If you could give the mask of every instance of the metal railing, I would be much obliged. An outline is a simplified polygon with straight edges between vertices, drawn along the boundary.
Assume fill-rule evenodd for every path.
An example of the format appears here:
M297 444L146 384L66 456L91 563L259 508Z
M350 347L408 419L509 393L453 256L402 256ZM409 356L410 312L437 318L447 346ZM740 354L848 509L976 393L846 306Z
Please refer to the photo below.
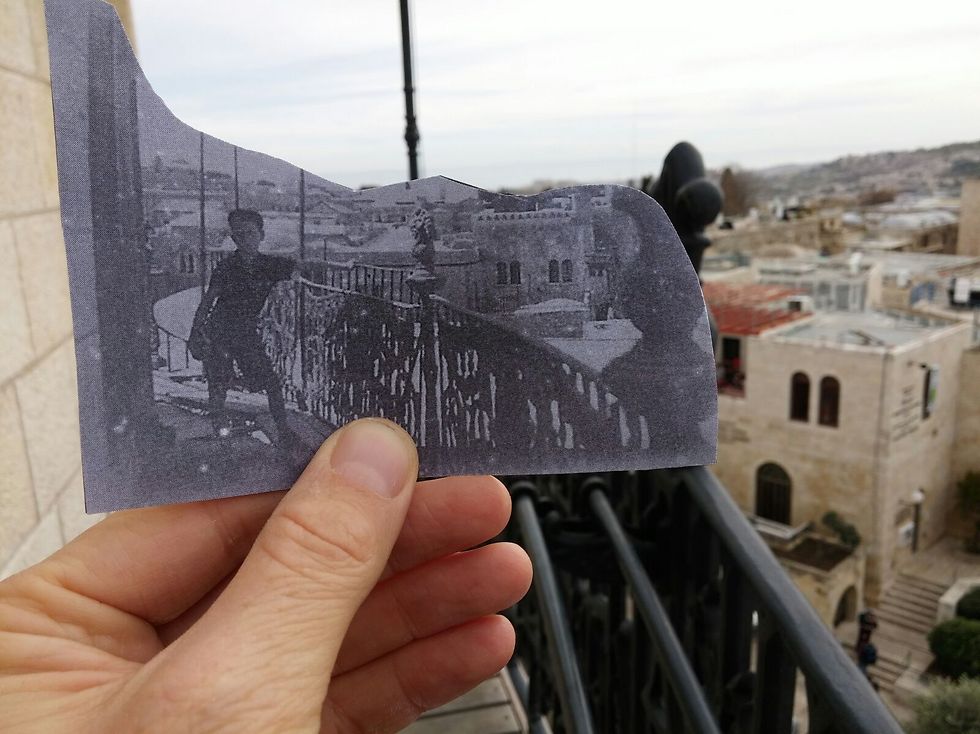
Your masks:
M796 587L719 482L704 468L542 477L509 481L516 510L509 533L525 545L535 565L535 592L510 611L519 635L512 668L533 730L563 732L715 732L781 734L804 730L812 734L898 734L901 730L860 671ZM565 613L567 633L554 621Z
M557 451L582 460L571 448L587 450L593 455L648 448L651 440L646 419L622 403L591 369L541 341L531 339L515 329L429 294L418 302L388 298L402 286L393 280L345 275L338 286L304 279L280 284L267 301L263 325L266 347L290 400L329 425L340 425L364 416L388 417L404 427L442 473L472 466L477 459L486 459L508 447L521 447L550 466Z
M174 334L156 323L156 337L155 352L162 361L168 372L172 372L190 368L191 360L187 340Z

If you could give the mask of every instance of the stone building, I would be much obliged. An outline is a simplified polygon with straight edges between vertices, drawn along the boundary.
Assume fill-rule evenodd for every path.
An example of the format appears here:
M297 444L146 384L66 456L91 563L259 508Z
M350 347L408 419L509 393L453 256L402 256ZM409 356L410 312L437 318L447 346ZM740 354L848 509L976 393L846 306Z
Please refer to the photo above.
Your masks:
M733 229L714 228L709 232L712 243L711 254L721 254L735 252L750 254L757 253L773 246L797 245L809 250L835 253L840 251L843 245L843 232L839 213L835 209L789 220L755 221L746 220L736 223Z
M957 254L980 256L980 179L963 181L960 204L960 218L956 250Z
M742 389L723 391L719 399L719 458L714 470L746 512L784 529L781 534L806 540L805 525L819 530L813 541L835 542L821 520L831 510L856 529L862 540L857 550L865 559L858 564L839 563L829 569L819 567L829 552L811 547L808 563L823 574L809 573L803 586L828 623L846 618L854 593L860 603L875 603L913 548L923 549L943 536L955 504L954 456L958 453L957 418L962 398L961 371L970 342L969 325L938 318L895 312L793 313L764 298L758 299L755 325L746 326L746 304L733 324L726 315L726 296L713 291L715 284L706 284L705 294L715 313L721 342L738 340ZM793 563L806 565L808 555L802 551ZM914 504L920 493L924 497L917 513ZM795 578L802 573L788 565Z

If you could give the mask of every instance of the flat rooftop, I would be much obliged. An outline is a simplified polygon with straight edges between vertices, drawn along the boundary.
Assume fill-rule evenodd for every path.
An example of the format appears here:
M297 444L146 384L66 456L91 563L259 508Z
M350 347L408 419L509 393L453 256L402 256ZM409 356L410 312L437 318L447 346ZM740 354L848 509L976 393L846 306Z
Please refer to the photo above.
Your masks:
M872 262L881 264L883 276L896 275L903 271L916 274L937 273L953 268L959 268L973 264L980 265L980 257L975 256L931 253L901 252L879 253L865 253L866 258Z
M720 334L737 335L753 335L807 317L807 313L789 310L787 303L790 296L800 295L803 291L778 285L762 284L740 284L716 281L703 283L704 297L710 308Z
M838 344L873 347L895 347L916 341L934 332L952 325L950 320L904 312L866 311L862 312L821 312L812 314L810 319L780 330L774 337L813 341L819 343Z

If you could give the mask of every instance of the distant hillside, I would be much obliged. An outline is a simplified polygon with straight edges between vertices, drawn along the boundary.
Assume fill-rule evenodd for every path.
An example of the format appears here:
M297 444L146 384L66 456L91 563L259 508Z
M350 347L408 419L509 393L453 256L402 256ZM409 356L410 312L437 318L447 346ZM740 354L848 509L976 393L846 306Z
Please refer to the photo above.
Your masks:
M856 194L867 191L889 189L897 193L932 194L945 193L957 195L964 178L980 178L980 141L951 144L935 148L845 156L827 163L778 166L752 171L761 178L766 194L780 196L827 196Z

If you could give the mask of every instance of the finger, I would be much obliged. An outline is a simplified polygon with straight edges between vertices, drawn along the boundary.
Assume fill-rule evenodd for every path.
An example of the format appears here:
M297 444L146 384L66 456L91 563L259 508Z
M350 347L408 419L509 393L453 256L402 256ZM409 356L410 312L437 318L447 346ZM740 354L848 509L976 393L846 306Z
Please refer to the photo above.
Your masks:
M288 708L287 721L275 720L277 729L304 728L318 721L320 707L340 645L353 616L380 577L405 518L418 470L417 452L408 434L387 420L359 420L332 434L266 523L234 579L198 623L153 661L149 675L160 674L167 688L177 681L207 690L208 699L233 707L244 699L256 714L248 727L260 732L274 724L261 715L281 717Z
M474 547L498 535L507 524L511 510L510 495L502 483L492 476L469 476L438 479L419 483L408 512L403 530L394 547L385 576L397 573L438 557Z
M504 617L494 616L475 620L467 624L412 643L385 657L338 677L331 682L329 697L324 707L324 729L332 731L331 720L338 719L336 729L341 732L396 732L408 725L426 711L449 702L501 670L513 653L515 639L513 627Z
M531 565L528 556L519 546L508 543L498 543L463 553L459 553L416 568L385 581L374 590L358 611L345 639L334 669L335 675L354 669L418 639L430 636L473 619L498 612L516 603L526 593L531 581Z
M400 535L393 549L383 578L437 558L474 547L498 535L508 522L511 507L510 494L498 480L489 476L450 477L422 482L417 485ZM231 579L227 578L177 617L158 628L160 640L166 645L178 638L204 614ZM489 608L483 614L498 610Z
M226 499L117 512L91 528L32 571L71 591L156 624L168 622L192 605L242 561L283 493L275 492Z
M210 608L234 577L234 571L220 581L195 603L176 618L162 625L156 626L156 633L161 646L167 646L177 639L199 620Z

